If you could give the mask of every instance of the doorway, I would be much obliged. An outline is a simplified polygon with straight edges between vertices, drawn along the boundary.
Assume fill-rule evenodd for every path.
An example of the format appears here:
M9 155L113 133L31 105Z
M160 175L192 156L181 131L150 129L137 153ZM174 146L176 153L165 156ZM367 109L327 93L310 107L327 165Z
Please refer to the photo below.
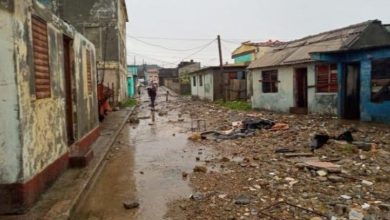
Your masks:
M73 114L73 104L72 83L72 72L71 53L72 39L66 36L63 36L63 47L64 71L65 78L64 82L65 94L65 106L66 120L67 138L67 142L69 146L73 144L74 142L74 130L73 125L74 121Z
M343 117L347 119L357 120L360 119L360 63L352 63L350 64L346 64L345 69L345 86L344 84L345 91L344 106L344 110Z
M295 90L294 95L295 93L295 107L300 108L307 109L308 105L307 88L307 68L298 68L296 69L295 70Z

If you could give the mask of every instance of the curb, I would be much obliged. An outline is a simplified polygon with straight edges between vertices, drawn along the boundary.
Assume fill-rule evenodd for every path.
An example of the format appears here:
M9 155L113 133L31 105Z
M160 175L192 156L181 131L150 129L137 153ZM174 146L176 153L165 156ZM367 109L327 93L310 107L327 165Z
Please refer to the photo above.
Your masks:
M129 112L125 117L123 121L115 132L111 137L111 138L108 143L108 147L105 150L98 159L99 160L95 167L92 170L91 174L81 188L82 188L78 194L73 200L71 203L66 216L66 219L72 219L73 215L77 209L77 207L87 196L89 191L92 187L100 175L100 174L104 167L105 163L105 159L112 146L113 146L116 140L123 128L127 122L128 118L133 114L136 107L132 107L132 108Z

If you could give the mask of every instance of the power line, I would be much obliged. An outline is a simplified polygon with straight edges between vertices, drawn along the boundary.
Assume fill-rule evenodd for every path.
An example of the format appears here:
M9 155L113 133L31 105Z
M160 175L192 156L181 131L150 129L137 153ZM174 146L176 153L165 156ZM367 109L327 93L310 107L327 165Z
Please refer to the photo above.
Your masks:
M166 50L175 51L182 51L180 52L187 51L191 51L196 50L203 47L209 44L205 44L195 47L196 48L184 49L174 49L170 48L160 45L147 42L131 36L127 36L127 37L135 40L144 44L155 47L161 48ZM212 40L212 41L213 42L215 39Z
M173 38L157 37L153 37L137 36L129 35L127 36L132 37L140 39L151 39L160 40L177 41L209 41L214 39L212 38Z

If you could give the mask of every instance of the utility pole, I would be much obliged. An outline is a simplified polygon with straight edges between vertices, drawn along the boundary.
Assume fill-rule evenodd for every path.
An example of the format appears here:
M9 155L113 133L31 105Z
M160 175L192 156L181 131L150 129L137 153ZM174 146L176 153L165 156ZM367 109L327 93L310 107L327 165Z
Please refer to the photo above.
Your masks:
M218 44L219 53L220 67L220 89L222 90L223 100L225 103L226 101L225 80L224 74L223 71L223 60L222 55L221 40L220 35L217 36Z

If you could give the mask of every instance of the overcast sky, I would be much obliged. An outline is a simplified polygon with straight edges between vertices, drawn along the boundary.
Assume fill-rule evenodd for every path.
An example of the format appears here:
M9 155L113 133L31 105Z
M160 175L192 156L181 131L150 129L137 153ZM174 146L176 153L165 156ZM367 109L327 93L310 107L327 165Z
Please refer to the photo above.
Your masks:
M158 64L167 67L172 67L184 59L188 60L193 59L201 62L203 66L218 65L218 50L216 41L212 42L220 34L222 39L224 62L231 62L231 53L242 41L265 41L270 39L287 41L369 20L378 19L385 23L390 23L390 0L126 0L130 23L127 24L127 41L128 63L133 65L136 56L136 63Z

